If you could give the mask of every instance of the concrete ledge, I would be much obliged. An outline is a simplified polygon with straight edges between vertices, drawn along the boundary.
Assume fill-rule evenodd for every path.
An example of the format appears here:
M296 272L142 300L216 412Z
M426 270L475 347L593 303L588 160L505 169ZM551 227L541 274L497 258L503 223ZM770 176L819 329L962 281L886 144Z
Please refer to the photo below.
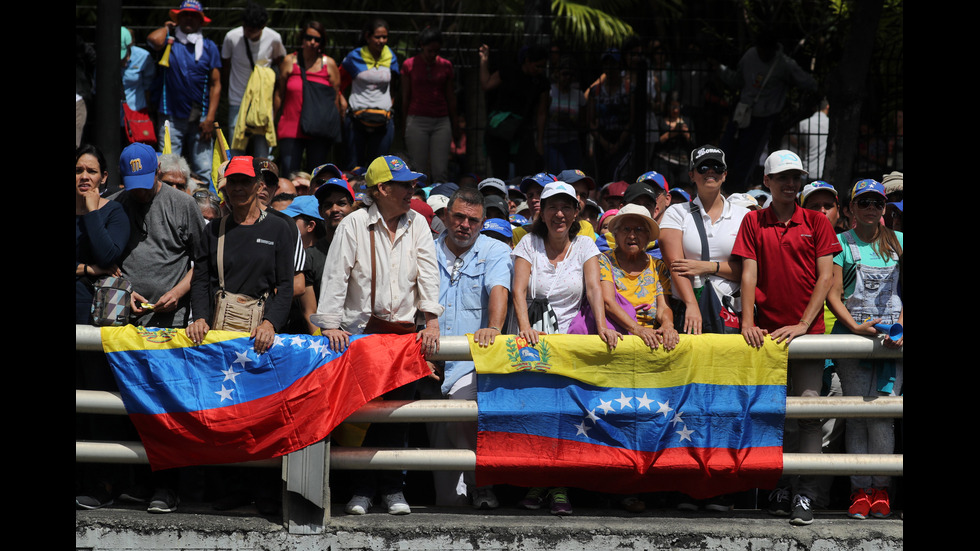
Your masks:
M847 519L843 511L819 511L812 526L792 527L786 519L775 518L757 510L736 510L730 513L688 513L669 510L655 510L635 515L616 510L576 509L575 515L561 518L550 515L547 511L523 511L509 506L492 511L413 506L412 515L394 516L379 512L361 516L345 516L341 505L333 504L333 520L325 533L314 535L290 535L277 519L259 517L252 506L223 514L211 510L205 505L181 505L179 512L167 515L151 515L135 505L91 511L76 511L76 549L107 550L135 550L193 549L285 551L340 550L608 550L757 549L834 551L839 550L903 550L903 521L897 518L860 520Z

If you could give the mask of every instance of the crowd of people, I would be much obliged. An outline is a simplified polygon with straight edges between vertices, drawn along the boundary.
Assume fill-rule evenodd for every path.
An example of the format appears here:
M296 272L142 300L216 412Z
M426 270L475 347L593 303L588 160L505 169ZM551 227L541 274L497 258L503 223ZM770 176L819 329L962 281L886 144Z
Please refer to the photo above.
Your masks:
M415 334L432 370L430 378L390 391L384 399L475 399L476 376L472 362L432 360L442 335L471 335L483 346L502 334L518 335L533 345L546 333L595 334L611 348L632 334L652 349L674 349L681 334L740 333L749 347L830 332L875 336L877 324L902 324L902 173L835 185L811 178L799 154L783 149L767 155L762 182L728 185L729 169L741 161L714 144L693 147L686 122L673 105L659 162L671 172L648 170L628 183L616 155L631 133L613 119L634 120L634 109L620 94L637 76L618 69L619 51L604 56L605 70L586 96L561 78L550 90L562 108L549 110L549 85L539 80L547 52L529 49L519 63L490 70L488 49L480 49L481 85L498 93L486 140L495 175L506 175L512 161L522 176L512 181L468 175L446 183L445 152L461 129L452 89L453 67L439 55L439 31L422 32L421 53L402 64L411 163L387 152L395 129L390 84L400 65L387 44L387 23L377 18L363 28L364 45L338 63L323 54L324 28L314 21L304 27L303 50L287 55L280 45L265 45L263 10L247 7L242 33L230 33L220 57L247 56L244 66L230 65L232 89L251 88L250 67L282 63L273 101L283 114L272 139L253 143L257 155L236 154L222 166L213 191L191 184L201 146L207 142L225 68L199 28L208 22L198 1L186 0L149 42L170 49L161 112L171 124L174 152L165 156L137 141L110 161L92 144L76 149L76 324L130 324L181 329L197 344L214 328L249 332L259 355L271 347L276 333L320 334L335 351L345 349L352 335L375 333ZM901 395L903 361L791 360L787 385L790 396L820 396L825 378L835 373L845 396ZM141 491L122 490L110 471L86 471L76 507L99 508L121 497L146 500L150 512L173 512L179 504L177 472L153 473ZM356 472L347 514L366 514L378 502L391 514L410 513L402 471ZM546 156L542 135L567 136L570 118L595 110L604 163L594 178L573 163L583 158L573 146L553 147ZM785 478L770 494L766 509L799 525L811 524L821 488L815 477ZM493 487L476 487L470 472L436 474L436 504L499 507ZM893 453L896 444L893 421L847 419L844 440L848 453ZM848 515L857 518L890 516L889 478L855 476ZM426 428L432 445L476 450L476 423L432 423ZM519 504L530 510L548 505L555 515L571 515L570 488L530 488ZM410 438L405 424L371 424L363 444L404 448ZM275 491L251 496L233 481L215 508L232 508L254 498L262 512L276 510ZM820 454L824 440L820 420L800 421L794 451ZM103 364L78 358L78 388L112 388ZM206 105L180 105L181 66L194 65ZM335 121L355 153L345 162L332 162L329 146L343 135L322 129L323 120ZM129 300L111 320L94 306L111 299L107 290L123 290ZM730 510L730 495L700 503L681 497L678 507ZM636 513L646 508L641 496L618 496L621 506ZM234 122L249 126L247 91ZM122 185L107 183L109 162L118 163ZM769 55L757 55L755 73L766 79ZM328 103L308 118L311 100ZM884 337L886 346L902 347L902 338ZM313 83L334 93L310 93ZM267 157L278 146L278 160Z

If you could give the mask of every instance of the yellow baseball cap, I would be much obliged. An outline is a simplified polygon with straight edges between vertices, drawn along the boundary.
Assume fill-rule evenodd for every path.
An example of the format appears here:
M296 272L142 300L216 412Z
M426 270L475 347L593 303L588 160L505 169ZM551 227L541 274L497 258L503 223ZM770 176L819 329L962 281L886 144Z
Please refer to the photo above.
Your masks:
M424 174L411 171L403 160L396 156L381 156L372 161L365 174L365 181L367 186L371 187L388 181L405 182L410 182L418 180L423 183L427 180Z

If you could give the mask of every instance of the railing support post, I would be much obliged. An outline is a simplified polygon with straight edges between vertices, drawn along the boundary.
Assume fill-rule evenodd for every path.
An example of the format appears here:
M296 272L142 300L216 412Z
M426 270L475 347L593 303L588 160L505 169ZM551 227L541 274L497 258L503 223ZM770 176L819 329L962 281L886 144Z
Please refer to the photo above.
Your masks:
M329 486L330 452L329 437L315 444L284 456L282 464L282 477L284 481L283 500L283 521L291 534L322 534L330 520L330 490Z

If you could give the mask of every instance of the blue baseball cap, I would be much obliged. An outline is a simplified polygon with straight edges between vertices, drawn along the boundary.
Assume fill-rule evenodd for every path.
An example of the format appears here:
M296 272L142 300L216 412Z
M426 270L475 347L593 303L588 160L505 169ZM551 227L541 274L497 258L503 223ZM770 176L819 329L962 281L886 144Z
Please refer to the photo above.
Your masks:
M669 192L670 190L667 182L664 176L658 172L654 171L649 171L638 177L635 183L639 183L652 181L658 185L663 191Z
M158 164L157 153L151 146L141 143L133 143L123 149L120 156L119 169L125 189L128 190L153 188Z
M513 224L517 224L523 226L529 223L527 218L519 214L511 214L509 217L510 222Z
M838 193L834 186L825 181L820 180L816 180L804 186L799 195L799 201L801 205L805 204L807 197L811 194L817 191L829 191L834 195L835 199L838 198Z
M318 202L315 196L304 195L296 197L281 213L293 218L300 215L304 215L319 220L324 220L318 211Z
M365 174L365 180L368 187L375 186L389 181L402 182L408 182L419 181L425 183L426 177L424 174L411 171L403 160L396 156L387 155L379 157L372 161Z
M882 197L887 198L884 186L879 182L873 179L863 179L856 182L851 192L851 200L855 199L857 196L868 193L879 193Z
M557 175L557 180L572 184L579 181L585 180L588 185L589 190L596 189L596 184L594 180L579 169L566 169Z
M528 176L522 179L519 188L521 192L526 194L529 186L533 184L540 185L542 188L549 184L558 180L556 176L546 172L541 172L532 176Z
M506 220L496 218L486 219L480 233L490 231L498 233L508 238L512 238L513 234L513 229L510 223Z
M310 180L312 185L317 185L316 183L317 179L325 180L331 177L344 178L343 172L335 165L331 163L326 163L315 168L312 172Z
M346 192L353 203L354 195L353 189L347 181L340 178L329 178L318 187L314 193L314 197L319 201L322 201L326 195L335 190L340 189Z

